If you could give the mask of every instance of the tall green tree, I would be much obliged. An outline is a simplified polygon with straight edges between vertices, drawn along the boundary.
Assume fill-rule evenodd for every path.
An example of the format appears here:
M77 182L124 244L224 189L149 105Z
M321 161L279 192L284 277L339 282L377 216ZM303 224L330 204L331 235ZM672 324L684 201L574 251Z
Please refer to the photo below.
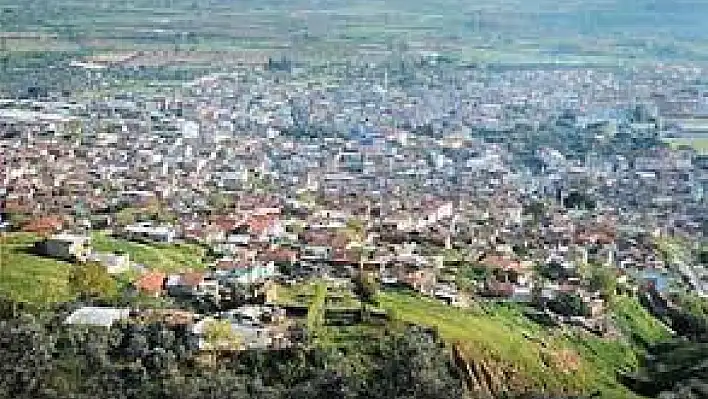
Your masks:
M70 281L71 284L77 294L84 297L106 299L115 298L118 292L117 283L107 272L105 267L97 262L88 262L75 265L71 272Z
M611 302L615 297L617 289L617 276L613 268L601 265L593 265L590 270L589 287L591 290L600 292L601 297L606 301Z

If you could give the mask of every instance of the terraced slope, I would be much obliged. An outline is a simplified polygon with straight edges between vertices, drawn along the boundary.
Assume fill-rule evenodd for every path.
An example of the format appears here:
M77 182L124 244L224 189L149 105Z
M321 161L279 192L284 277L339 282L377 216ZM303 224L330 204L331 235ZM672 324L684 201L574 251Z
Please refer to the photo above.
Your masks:
M508 391L520 393L541 391L556 394L587 394L600 391L602 398L630 398L636 396L619 383L616 376L618 371L632 371L638 368L640 349L631 339L603 339L584 333L568 330L548 329L525 318L519 308L487 305L481 312L451 308L432 300L398 292L385 292L380 295L380 305L392 311L404 321L436 328L446 341L453 343L462 363L462 367L468 370L470 386L480 391L498 395ZM635 307L633 299L621 298L616 317L622 320L621 326L630 327L649 341L659 339L667 334L661 325L640 308Z

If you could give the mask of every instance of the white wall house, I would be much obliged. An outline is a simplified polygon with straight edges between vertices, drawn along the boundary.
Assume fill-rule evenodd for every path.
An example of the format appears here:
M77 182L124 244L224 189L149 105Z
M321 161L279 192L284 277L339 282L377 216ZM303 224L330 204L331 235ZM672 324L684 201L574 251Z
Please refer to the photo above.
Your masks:
M120 274L129 270L130 266L130 258L128 254L102 253L93 252L89 255L88 260L100 263L100 264L106 268L107 273L112 274Z
M77 260L83 262L87 260L91 251L91 241L89 236L62 233L54 235L40 244L40 252L46 256L67 260Z
M144 239L159 242L169 243L173 242L176 236L176 231L171 226L154 226L149 223L142 223L131 225L125 227L124 232L125 236L129 239L135 240Z

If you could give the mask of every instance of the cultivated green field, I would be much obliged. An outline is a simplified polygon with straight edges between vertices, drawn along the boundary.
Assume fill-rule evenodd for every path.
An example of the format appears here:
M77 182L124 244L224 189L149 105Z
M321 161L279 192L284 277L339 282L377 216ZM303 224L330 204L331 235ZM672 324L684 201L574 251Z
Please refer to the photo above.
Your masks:
M402 41L412 48L454 54L473 61L503 62L616 63L620 61L667 59L698 61L708 59L708 48L701 39L708 37L698 16L708 12L708 6L703 3L677 0L668 8L661 4L650 6L643 1L597 0L560 2L549 0L485 0L472 2L459 0L390 0L327 0L259 1L253 0L209 2L186 0L102 0L89 2L76 0L0 0L0 29L7 37L4 48L12 52L37 51L78 51L97 54L122 50L177 49L199 51L258 49L278 53L289 52L308 59L339 59L354 55L364 47L378 46L382 50L392 50Z
M694 148L698 152L704 154L708 154L708 138L673 138L669 139L664 139L664 142L668 144L673 148L678 148L684 146Z
M92 236L92 245L95 250L101 252L120 252L129 254L131 261L142 264L151 269L169 272L173 272L184 271L192 269L202 269L206 266L203 259L205 252L204 248L191 244L151 244L139 243L117 238L111 237L102 233L94 233Z
M325 300L325 305L329 307L354 308L362 306L356 296L349 290L342 288L337 288L323 280L314 280L300 283L291 286L287 285L282 285L278 287L278 294L277 303L283 305L297 305L306 306L310 304L316 296L319 286L325 286L327 294Z

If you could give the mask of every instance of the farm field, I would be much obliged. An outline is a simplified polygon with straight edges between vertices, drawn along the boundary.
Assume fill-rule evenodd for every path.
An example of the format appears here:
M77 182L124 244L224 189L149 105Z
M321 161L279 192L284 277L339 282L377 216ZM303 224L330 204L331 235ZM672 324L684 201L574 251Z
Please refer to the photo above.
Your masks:
M698 152L704 154L708 154L708 137L701 137L699 138L678 138L664 139L664 142L671 146L673 148L677 148L683 146L694 148Z
M148 268L168 272L177 272L190 269L203 269L205 266L203 258L205 250L197 245L191 244L153 244L139 243L113 237L107 235L102 233L94 233L92 236L92 245L95 250L101 252L120 252L129 254L131 261L136 263L143 264Z
M469 61L510 62L608 63L615 65L619 60L634 61L669 57L694 60L708 60L708 51L698 38L706 38L706 31L685 32L684 36L695 39L668 38L656 32L653 21L659 14L667 25L676 26L678 31L689 29L706 6L678 1L668 17L661 7L643 10L639 1L598 0L558 4L552 1L486 0L478 2L418 0L414 1L328 0L313 1L300 0L284 2L269 1L210 2L143 0L85 2L74 0L20 2L16 0L0 0L0 33L9 37L1 51L13 53L28 51L68 51L98 54L103 52L145 50L239 51L244 49L294 53L308 59L353 56L358 49L377 44L387 51L402 41L427 50L454 53ZM491 50L479 50L482 45L491 46ZM573 45L567 45L571 36Z

